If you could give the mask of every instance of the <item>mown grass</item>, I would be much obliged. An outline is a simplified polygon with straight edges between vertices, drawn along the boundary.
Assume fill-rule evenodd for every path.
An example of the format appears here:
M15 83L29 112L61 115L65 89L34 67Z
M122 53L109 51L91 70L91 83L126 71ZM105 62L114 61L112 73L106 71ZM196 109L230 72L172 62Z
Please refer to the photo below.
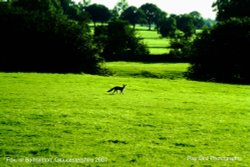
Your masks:
M0 73L0 153L1 157L0 166L163 166L248 166L250 162L249 154L250 104L250 86L211 83L190 81L183 79L172 80L168 79L140 78L135 78L128 76L105 77L93 75L17 73ZM114 85L120 85L124 83L128 84L124 95L113 95L105 92ZM27 162L32 159L38 161L33 158L52 158L45 162ZM71 157L73 162L58 163L58 157L70 161ZM182 71L184 65L182 63L179 68L176 64L176 71ZM235 160L222 160L223 157L235 157ZM102 162L86 162L94 160ZM81 158L78 164L76 158ZM135 68L141 64L134 64ZM154 69L152 63L150 71ZM204 159L210 157L209 161Z

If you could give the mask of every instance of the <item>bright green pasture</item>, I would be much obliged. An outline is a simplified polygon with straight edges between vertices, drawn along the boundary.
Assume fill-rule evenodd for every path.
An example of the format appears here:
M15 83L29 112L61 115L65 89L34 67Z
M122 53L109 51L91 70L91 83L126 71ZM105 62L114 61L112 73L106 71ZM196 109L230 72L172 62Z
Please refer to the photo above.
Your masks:
M166 47L165 48L169 47L170 39L163 38L161 39L144 39L144 43L151 47L152 48L162 48Z
M157 31L153 30L146 30L136 29L137 31L136 32L139 37L142 37L148 39L157 39L161 38L161 36L158 32L157 34Z
M155 30L150 30L152 31L146 30L145 30L138 28L140 29L136 29L137 36L142 38L144 43L148 46L151 55L152 54L165 54L169 52L170 51L168 47L170 46L170 39L168 38L162 38L160 34Z
M189 64L187 63L150 63L130 62L110 62L106 63L106 68L107 68L112 72L114 76L120 76L127 77L131 76L132 77L161 78L175 79L179 78L183 78L184 74L189 66Z
M250 86L198 82L181 79L176 80L164 79L122 77L106 77L81 74L47 74L25 73L0 73L0 154L1 158L0 166L117 166L122 167L139 166L156 167L177 166L249 166L250 162L250 144L249 139L250 119ZM117 94L113 95L105 92L110 88L116 85L121 85L127 83L124 95Z
M149 50L150 54L156 55L167 54L171 51L170 50L169 48L163 48L165 47L159 48L155 48L149 47Z

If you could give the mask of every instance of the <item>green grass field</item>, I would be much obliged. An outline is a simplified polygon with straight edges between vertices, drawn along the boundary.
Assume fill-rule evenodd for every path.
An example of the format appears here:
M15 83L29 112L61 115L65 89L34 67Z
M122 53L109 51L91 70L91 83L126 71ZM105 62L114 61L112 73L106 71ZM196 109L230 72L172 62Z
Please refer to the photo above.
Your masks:
M120 166L145 166L150 167L181 166L250 166L250 144L249 139L250 119L250 85L235 85L204 82L189 81L183 78L166 79L138 77L134 77L132 67L139 69L146 68L145 64L119 62L106 65L117 74L109 77L80 74L48 74L26 73L0 73L0 153L1 157L0 166ZM165 69L176 72L184 72L188 64L149 64L147 71L151 73ZM113 95L106 92L110 88L116 85L121 85L124 83L128 84L123 95L117 94ZM121 68L129 70L121 72Z
M186 63L177 63L179 64L173 63L149 63L129 62L131 63L123 62L108 62L105 67L110 70L113 74L113 76L133 77L148 78L161 78L172 79L183 78L186 71L190 64Z
M151 55L152 54L164 54L169 53L170 49L168 48L170 45L170 39L168 38L162 38L160 34L155 30L151 30L151 31L143 29L142 27L137 27L136 30L137 36L142 38L144 43L148 46Z

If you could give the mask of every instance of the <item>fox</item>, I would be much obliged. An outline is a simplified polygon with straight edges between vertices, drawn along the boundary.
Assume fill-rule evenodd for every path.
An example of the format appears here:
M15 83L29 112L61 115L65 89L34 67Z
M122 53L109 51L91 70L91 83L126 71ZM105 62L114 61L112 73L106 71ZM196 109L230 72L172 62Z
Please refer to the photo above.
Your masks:
M123 92L126 86L126 84L123 84L122 88L121 86L116 86L107 91L108 92L112 92L113 90L113 94L118 92L119 90L120 92L120 94L125 94Z

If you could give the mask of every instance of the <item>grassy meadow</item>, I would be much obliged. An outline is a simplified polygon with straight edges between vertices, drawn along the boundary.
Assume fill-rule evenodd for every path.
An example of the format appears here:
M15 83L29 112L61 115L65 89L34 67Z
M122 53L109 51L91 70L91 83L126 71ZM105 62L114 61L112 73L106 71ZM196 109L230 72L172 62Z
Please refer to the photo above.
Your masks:
M168 48L170 45L170 39L168 38L162 38L160 34L155 30L148 30L147 27L137 26L136 29L137 36L142 38L144 43L145 43L149 50L150 54L164 54L169 53L170 49Z
M110 63L106 63L105 67L110 70L113 74L113 76L133 77L148 78L161 78L172 79L183 78L187 69L190 65L187 63L150 63L130 62L131 63L123 62L108 62Z
M120 166L145 166L149 167L182 166L250 166L250 144L249 139L250 119L250 85L235 85L206 82L189 81L179 76L188 68L188 64L150 64L117 62L115 63L107 63L107 67L113 71L114 76L98 76L82 74L49 74L27 73L0 73L0 159L0 166ZM106 91L116 85L127 84L124 94L110 94ZM143 70L149 73L163 77L153 77L141 75L133 75L136 70ZM171 72L177 77L169 77ZM168 71L167 75L164 70Z

